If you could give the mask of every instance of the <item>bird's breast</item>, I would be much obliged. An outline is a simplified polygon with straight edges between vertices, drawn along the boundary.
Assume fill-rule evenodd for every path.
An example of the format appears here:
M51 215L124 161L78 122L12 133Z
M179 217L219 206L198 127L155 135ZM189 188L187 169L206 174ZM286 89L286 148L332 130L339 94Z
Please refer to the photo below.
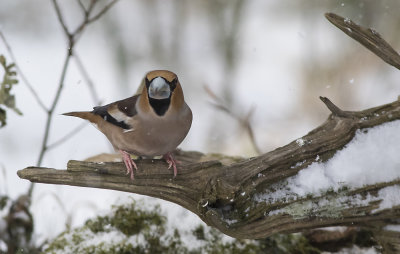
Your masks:
M190 128L192 120L192 116L190 109L185 112L172 116L165 115L165 117L142 117L139 115L135 116L131 124L132 129L124 130L119 133L114 139L113 145L119 149L121 149L133 154L143 156L153 156L162 155L174 150L183 140L186 136Z

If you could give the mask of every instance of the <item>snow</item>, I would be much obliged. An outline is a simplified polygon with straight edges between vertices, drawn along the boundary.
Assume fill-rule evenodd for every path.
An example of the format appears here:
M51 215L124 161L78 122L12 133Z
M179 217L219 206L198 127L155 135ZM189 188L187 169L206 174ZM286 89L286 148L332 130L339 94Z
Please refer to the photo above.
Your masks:
M225 219L224 221L229 225L230 225L234 224L238 222L238 220L234 219L233 220L229 219Z
M306 168L299 171L298 174L289 178L286 183L282 182L272 186L271 189L260 195L255 196L255 201L271 203L284 202L304 197L308 195L319 196L328 191L336 191L345 187L351 190L378 183L394 181L400 178L400 156L398 156L398 150L400 142L400 121L393 121L365 130L358 131L352 141L347 144L344 148L336 153L331 159L324 163L316 161ZM281 213L288 213L300 219L310 213L319 213L325 209L330 211L320 216L335 217L340 216L340 212L343 207L354 206L367 206L370 202L377 201L381 201L378 208L373 210L372 213L400 205L400 185L395 185L383 188L374 196L369 194L364 197L358 194L351 196L341 195L325 198L317 202L304 201L299 204L296 203L270 212L269 215L273 215Z
M299 146L303 146L305 143L305 141L301 138L300 138L296 140L296 142Z
M315 162L306 168L298 172L298 174L288 179L287 184L282 188L276 187L276 191L257 196L255 200L267 200L274 201L285 198L294 198L303 197L309 194L316 195L320 195L329 190L337 191L341 188L346 187L350 189L354 189L377 183L393 181L400 178L400 158L398 152L400 141L400 121L394 121L364 130L358 130L352 141L347 144L344 148L336 153L331 159L326 162ZM385 188L379 193L384 197L390 197L391 199L385 198L385 202L381 202L383 207L388 207L392 204L399 203L395 195L391 195L390 191L398 191L397 186L389 189Z
M326 231L335 232L335 231L343 233L344 232L347 230L347 227L343 226L331 226L333 227L329 227L319 228L322 230Z
M130 244L134 247L137 246L146 246L149 244L144 235L145 234L136 234L129 237L111 225L104 227L105 232L100 232L94 233L88 228L73 230L63 235L64 239L69 243L61 250L59 249L54 252L58 254L78 253L82 250L93 248L95 246L101 246L102 250L106 251L116 246L122 246ZM204 247L208 242L197 238L193 232L198 226L202 225L204 230L204 235L211 235L210 231L213 230L203 222L198 223L197 217L194 221L194 215L186 210L178 216L170 218L166 221L165 229L165 233L161 236L160 241L165 245L169 242L171 237L175 234L175 230L178 230L182 244L191 251ZM116 206L125 206L129 208L134 200L136 207L143 211L154 212L158 203L149 199L133 199L129 197L123 197L116 202ZM169 217L171 213L176 213L172 208L161 208L160 215ZM221 242L225 243L231 242L235 239L225 235L221 235ZM108 211L100 214L99 216L113 216L115 211ZM158 227L152 224L148 232L156 232ZM82 239L78 243L72 244L77 238ZM238 221L227 221L232 224Z
M298 203L294 203L285 207L271 211L267 214L270 216L286 213L292 216L297 219L301 219L306 217L310 215L322 217L334 218L338 218L342 216L342 212L344 208L349 207L359 207L368 206L370 202L379 201L384 200L385 196L381 193L391 193L387 196L389 196L391 201L387 202L382 201L377 209L372 210L372 213L375 213L387 208L400 205L400 200L397 195L399 190L394 190L390 188L394 186L390 186L383 189L379 192L377 196L372 196L369 194L365 197L358 194L353 196L340 196L336 197L324 198L318 201L312 201L308 200ZM385 203L383 206L382 203Z
M378 209L373 210L373 212L375 212L386 209L391 208L394 206L396 206L400 205L400 185L395 185L397 186L392 186L386 187L382 189L378 192L378 197L383 200L382 201Z
M400 225L388 225L384 227L384 230L391 231L400 232Z
M30 221L30 217L28 215L25 211L20 211L13 214L13 216L14 219L19 219L25 222Z
M354 246L350 248L344 248L337 252L331 253L333 252L322 252L322 254L359 254L376 254L380 253L374 247L368 248L361 248L355 245L356 246Z
M3 252L5 253L7 250L7 246L5 242L1 240L0 241L0 253L4 253Z
M305 159L304 161L298 162L294 165L290 167L292 168L296 168L302 166L306 161Z
M102 244L106 245L104 246L110 245L110 246L123 242L130 243L134 246L137 246L145 244L146 242L143 235L141 234L134 235L129 237L130 238L126 238L126 235L114 228L111 228L109 232L103 232L93 233L91 230L87 229L84 234L86 239L82 242L84 243L82 247L85 248L90 246L94 246Z
M107 251L112 247L121 243L126 244L130 244L133 246L141 246L147 243L146 242L142 234L134 235L127 238L126 235L114 228L110 228L110 231L104 232L93 233L90 229L86 229L78 234L83 238L82 241L71 248L71 244L66 245L63 250L58 250L54 252L58 254L75 253L89 248L93 248L93 246L101 246L101 249ZM64 236L67 242L73 243L73 238L74 230L72 232L65 235Z

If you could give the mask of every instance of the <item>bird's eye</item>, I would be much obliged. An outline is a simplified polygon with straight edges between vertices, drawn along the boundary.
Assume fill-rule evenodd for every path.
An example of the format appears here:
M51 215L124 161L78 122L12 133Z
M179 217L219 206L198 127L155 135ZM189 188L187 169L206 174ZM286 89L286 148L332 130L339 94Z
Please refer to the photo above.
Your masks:
M176 78L170 82L170 88L172 92L176 87L178 79Z
M147 88L148 89L150 85L150 82L146 76L145 80L145 84Z

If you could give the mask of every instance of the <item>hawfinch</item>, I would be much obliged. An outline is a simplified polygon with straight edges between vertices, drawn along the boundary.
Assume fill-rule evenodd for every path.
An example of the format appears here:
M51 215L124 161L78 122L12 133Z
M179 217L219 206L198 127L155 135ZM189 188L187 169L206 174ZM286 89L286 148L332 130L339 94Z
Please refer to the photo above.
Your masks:
M155 70L146 74L142 83L143 88L141 93L128 98L111 103L104 106L94 107L93 111L75 112L65 113L64 115L77 117L88 120L96 126L108 139L114 147L117 150L122 154L124 162L131 179L134 179L133 167L137 170L137 166L130 156L132 154L139 156L150 157L162 155L168 164L169 168L173 167L175 177L177 173L176 161L173 157L171 152L176 149L186 136L191 126L192 120L192 113L190 108L185 102L181 85L175 73L165 70Z

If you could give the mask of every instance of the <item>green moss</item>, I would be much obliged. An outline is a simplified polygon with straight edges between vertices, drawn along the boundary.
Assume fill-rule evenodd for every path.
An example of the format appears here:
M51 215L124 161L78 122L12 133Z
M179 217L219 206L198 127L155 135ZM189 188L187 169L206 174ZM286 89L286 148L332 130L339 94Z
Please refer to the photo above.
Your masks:
M47 248L47 252L48 250L50 254L51 253L53 252L51 251L60 250L64 249L64 246L71 244L65 237L64 239L65 234L67 234L70 232L68 231L67 231L63 233L56 239L58 240L53 241Z
M300 234L277 234L270 237L260 240L258 240L260 244L261 253L266 253L283 254L287 253L298 254L318 254L322 252L311 245L305 237Z
M104 229L106 225L110 225L110 218L106 216L105 217L101 217L99 216L94 219L89 219L85 224L85 226L89 228L92 232L96 233L104 231Z
M156 226L156 229L161 236L165 231L164 227L166 219L165 217L160 215L161 213L159 206L156 206L152 212L135 209L135 203L133 203L129 206L123 206L117 207L113 217L111 217L110 224L118 229L122 232L127 235L134 235L144 230L146 231L150 230L150 226Z
M98 216L97 218L87 221L83 227L68 231L62 234L53 241L44 251L44 253L51 254L55 253L106 254L150 253L155 254L173 254L177 253L188 254L200 254L204 253L217 254L231 254L286 253L313 254L320 252L311 246L305 238L298 234L276 235L266 239L260 240L246 240L232 239L227 241L224 235L214 228L207 227L200 225L190 232L182 231L176 228L170 229L166 229L166 217L161 214L161 209L157 206L150 211L143 210L139 208L136 202L132 202L131 204L114 207L112 213L108 216ZM192 234L194 240L187 242L182 242L182 235ZM96 237L100 237L105 240L98 240L92 241ZM199 247L194 248L194 244Z
M378 244L376 241L374 236L372 232L367 230L365 230L361 229L356 236L354 240L354 243L359 246L362 247L368 247L373 246Z
M0 210L4 209L7 204L7 203L9 199L7 196L0 196Z
M134 235L144 230L147 231L150 229L150 226L156 226L160 234L164 233L163 227L165 224L166 218L160 215L160 209L157 205L154 210L150 212L148 211L144 211L139 209L135 209L136 204L134 202L128 206L122 206L114 207L114 215L111 217L106 216L100 217L99 215L96 219L88 220L85 224L92 232L96 233L105 231L106 226L110 226L115 227L128 236Z
M199 225L199 226L195 228L192 232L193 234L196 238L196 239L200 240L204 240L206 239L203 225Z
M0 65L4 70L3 79L0 84L0 105L4 105L7 108L11 109L18 114L22 115L21 111L16 108L16 101L15 96L11 94L11 88L19 82L16 78L16 73L14 70L16 65L12 63L7 65L6 58L2 55L0 55ZM5 109L0 106L0 128L6 125L6 117L7 117Z

